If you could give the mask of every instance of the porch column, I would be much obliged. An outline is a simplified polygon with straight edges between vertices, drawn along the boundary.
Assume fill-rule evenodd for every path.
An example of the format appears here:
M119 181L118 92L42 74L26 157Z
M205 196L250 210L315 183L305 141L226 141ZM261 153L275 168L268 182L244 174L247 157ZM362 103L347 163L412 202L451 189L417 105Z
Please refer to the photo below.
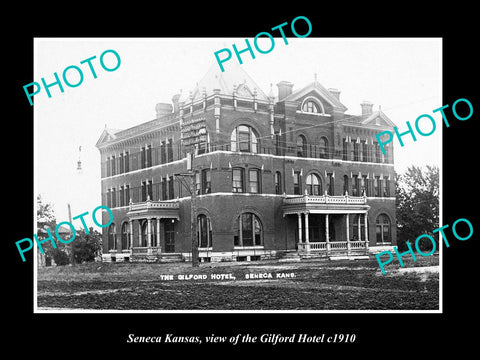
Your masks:
M157 224L157 246L159 250L157 251L160 252L161 250L160 233L160 218L156 218Z
M349 215L347 212L346 217L346 228L347 244L347 252L349 255L350 251L350 242L349 225Z
M305 212L305 237L306 249L308 253L310 251L309 236L309 212Z
M325 214L325 225L326 245L327 255L330 251L329 232L329 214Z
M130 249L134 248L133 247L133 220L129 220L129 227L130 231L129 238L129 243L127 247Z
M140 247L142 247L143 243L142 245L142 229L141 222L139 219L138 224L139 222L139 228L138 245Z
M365 246L366 250L368 250L369 242L368 235L367 218L367 213L368 215L367 211L364 215L365 234Z
M147 245L150 249L151 245L151 218L148 218L147 221Z
M300 245L303 241L302 240L302 218L301 213L297 213L298 219L298 235L299 243Z
M361 241L361 214L358 214L358 241Z

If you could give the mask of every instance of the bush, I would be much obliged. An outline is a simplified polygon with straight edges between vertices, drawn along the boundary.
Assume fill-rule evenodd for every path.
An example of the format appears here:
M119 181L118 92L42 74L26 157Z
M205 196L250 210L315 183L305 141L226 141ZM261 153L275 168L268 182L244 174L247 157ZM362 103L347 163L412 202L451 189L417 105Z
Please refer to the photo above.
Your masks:
M68 265L70 262L69 256L66 253L66 252L60 249L57 248L53 250L52 255L53 259L55 262L57 266L61 266Z

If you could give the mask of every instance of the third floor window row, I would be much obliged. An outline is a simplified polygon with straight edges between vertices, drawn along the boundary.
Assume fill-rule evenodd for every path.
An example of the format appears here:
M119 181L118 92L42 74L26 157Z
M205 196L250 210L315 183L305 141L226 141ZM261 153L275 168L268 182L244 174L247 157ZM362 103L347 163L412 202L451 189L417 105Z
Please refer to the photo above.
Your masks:
M108 156L103 164L102 173L103 176L111 176L124 173L131 171L150 167L156 165L172 162L174 159L174 147L178 155L180 150L178 141L178 145L174 143L173 139L169 139L161 142L160 146L154 147L150 145L141 146L136 152L126 151L114 155Z

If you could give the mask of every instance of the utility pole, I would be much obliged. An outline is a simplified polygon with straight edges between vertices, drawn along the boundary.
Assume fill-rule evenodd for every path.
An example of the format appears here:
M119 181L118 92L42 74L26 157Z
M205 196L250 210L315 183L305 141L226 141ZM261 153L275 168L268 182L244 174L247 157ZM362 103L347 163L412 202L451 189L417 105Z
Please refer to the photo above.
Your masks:
M191 153L187 153L187 173L173 174L180 179L185 178L190 178L190 182L189 186L185 186L188 188L191 195L191 236L192 258L192 267L199 267L199 254L198 245L197 230L196 207L196 182L195 184L196 173L194 169L193 163L195 155L195 148L196 147L192 146Z
M74 266L75 266L74 250L73 243L74 242L70 242L69 244L70 248L70 255L71 265ZM67 203L68 207L68 211L69 219L70 224L73 224L71 214L71 208L69 203ZM73 236L73 231L71 235Z

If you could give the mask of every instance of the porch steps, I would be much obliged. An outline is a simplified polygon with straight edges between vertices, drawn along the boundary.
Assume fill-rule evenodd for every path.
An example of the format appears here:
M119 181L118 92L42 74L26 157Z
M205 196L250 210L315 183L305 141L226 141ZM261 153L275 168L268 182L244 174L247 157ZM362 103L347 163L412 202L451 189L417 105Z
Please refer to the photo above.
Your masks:
M185 261L185 260L182 254L178 253L162 253L158 255L158 261L162 263L171 262L181 262Z
M302 259L301 258L298 252L296 250L294 251L289 251L279 252L277 253L277 257L279 262L295 261L299 261Z

